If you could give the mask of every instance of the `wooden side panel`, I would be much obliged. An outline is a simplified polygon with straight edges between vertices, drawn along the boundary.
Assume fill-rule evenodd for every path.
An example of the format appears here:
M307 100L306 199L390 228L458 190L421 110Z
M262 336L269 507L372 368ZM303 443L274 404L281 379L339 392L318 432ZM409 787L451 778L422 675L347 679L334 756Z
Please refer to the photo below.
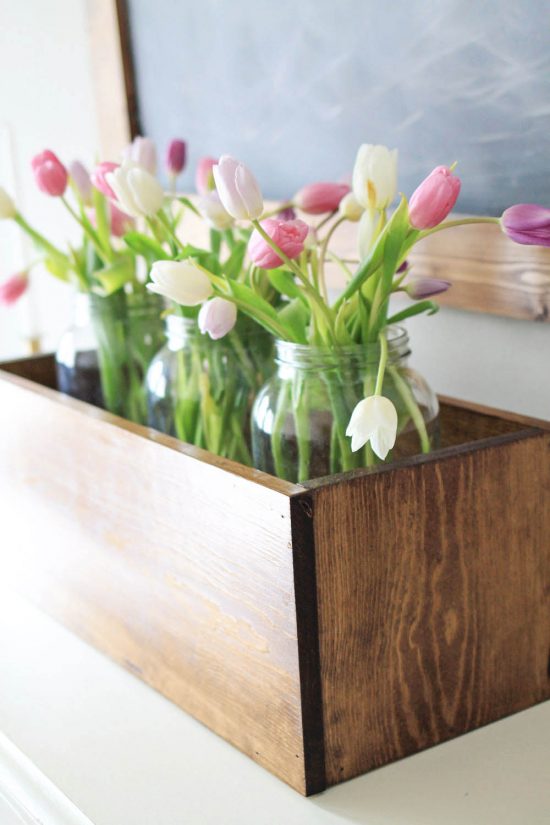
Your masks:
M183 444L126 424L104 413L17 378L6 376L0 379L0 562L2 571L32 600L301 792L306 792L290 508L292 486L242 468L240 475L188 455Z
M314 516L327 785L334 784L522 709L550 697L548 662L550 646L550 432L525 431L496 438L492 446L470 447L439 459L433 458L312 489Z

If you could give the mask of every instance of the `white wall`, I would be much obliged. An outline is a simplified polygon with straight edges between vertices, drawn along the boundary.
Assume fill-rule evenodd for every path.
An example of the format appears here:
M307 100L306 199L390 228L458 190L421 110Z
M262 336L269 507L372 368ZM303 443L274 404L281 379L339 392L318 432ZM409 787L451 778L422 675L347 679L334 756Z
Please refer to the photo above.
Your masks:
M59 201L48 197L37 190L30 169L30 158L45 148L53 149L65 164L78 157L91 166L95 156L97 136L86 25L86 0L0 0L0 176L0 183L14 195L18 205L29 221L55 242L63 246L68 239L78 243L79 232ZM44 336L44 347L52 348L71 317L72 291L46 273L34 269L31 297L33 321L29 315L29 300L11 309L0 307L0 358L25 353L25 335L31 325ZM23 242L18 228L2 222L0 226L0 278L24 267L33 257L32 247Z

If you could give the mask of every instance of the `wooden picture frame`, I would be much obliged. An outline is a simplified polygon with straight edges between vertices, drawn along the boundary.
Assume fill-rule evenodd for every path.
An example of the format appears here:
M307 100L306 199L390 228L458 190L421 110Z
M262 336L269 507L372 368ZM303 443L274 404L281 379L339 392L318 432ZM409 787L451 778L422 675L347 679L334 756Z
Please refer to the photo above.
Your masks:
M520 246L507 239L496 225L474 225L436 234L424 240L410 256L416 276L441 278L452 282L453 288L437 298L440 304L452 308L547 323L550 319L550 250L538 247ZM140 132L139 95L136 89L128 11L126 0L89 0L90 37L93 74L102 157L116 157L126 143ZM337 237L341 251L355 255L355 226L349 224ZM341 287L341 275L332 269L331 287Z

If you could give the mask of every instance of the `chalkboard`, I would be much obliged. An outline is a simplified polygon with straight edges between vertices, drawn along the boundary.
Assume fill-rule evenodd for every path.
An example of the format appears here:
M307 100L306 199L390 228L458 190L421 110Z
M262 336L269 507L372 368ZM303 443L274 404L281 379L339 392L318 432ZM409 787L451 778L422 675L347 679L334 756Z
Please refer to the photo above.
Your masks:
M127 0L141 129L163 146L175 135L189 141L189 168L183 183L190 189L197 157L229 152L247 163L259 177L265 197L288 198L305 182L345 178L351 171L359 143L383 143L400 151L400 187L407 195L436 164L457 162L464 186L457 207L462 211L497 214L513 202L538 202L550 205L550 2L542 0L255 0Z

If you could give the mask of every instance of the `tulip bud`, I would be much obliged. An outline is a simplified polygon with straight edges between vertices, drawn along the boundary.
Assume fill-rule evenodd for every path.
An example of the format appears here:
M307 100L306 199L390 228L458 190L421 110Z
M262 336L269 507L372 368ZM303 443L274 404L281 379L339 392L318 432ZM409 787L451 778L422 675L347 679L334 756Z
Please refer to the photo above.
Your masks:
M294 204L301 210L306 213L315 215L329 213L337 210L339 205L342 200L350 191L350 187L344 183L324 183L315 183L304 186L295 196L293 200Z
M456 203L461 187L461 182L459 178L453 175L451 170L443 166L437 166L418 187L410 198L409 207L409 219L412 226L417 229L426 229L435 227L446 218Z
M220 200L228 213L237 219L246 219L253 220L259 218L263 211L263 198L258 184L252 173L245 165L228 155L223 155L213 169L213 174Z
M395 197L397 186L397 150L389 150L386 146L363 144L358 151L354 167L352 179L354 195L359 203L366 209L386 209Z
M222 231L230 227L233 223L233 219L225 209L222 204L217 193L218 192L212 191L199 198L197 202L197 206L201 214L213 228Z
M520 244L550 247L550 209L534 204L517 204L506 209L503 213L501 219L501 228L510 239Z
M173 139L168 146L166 157L166 166L168 171L171 176L176 177L184 170L186 162L187 148L186 144L183 140L177 139Z
M202 334L208 333L213 340L217 340L223 337L232 330L235 325L237 318L237 310L236 305L220 297L216 297L203 304L199 312L198 319L198 326Z
M212 169L218 161L214 158L210 157L202 157L198 162L196 171L195 180L196 189L199 194L203 195L215 189L215 183Z
M420 300L428 298L447 291L452 285L449 281L430 278L419 278L413 280L406 286L405 290L410 297L416 300Z
M54 153L49 150L45 151L34 157L31 162L35 180L39 189L44 193L54 197L58 197L63 196L66 190L68 181L68 174L67 170Z
M157 156L156 147L153 141L149 138L138 136L126 148L123 152L123 160L128 161L140 167L153 176L157 173Z
M129 165L125 163L112 172L108 172L105 176L108 186L113 190L117 201L123 211L134 217L153 217L162 207L164 196L163 190L156 178L139 166Z
M92 201L92 184L89 173L84 165L80 161L76 160L69 165L70 182L71 181L78 197L85 205L90 205Z
M106 161L97 165L90 177L93 186L109 199L115 199L116 196L113 190L107 182L106 175L113 172L119 168L119 164L112 162Z
M362 400L355 406L345 434L352 437L351 448L353 452L360 450L369 440L374 453L383 461L395 443L397 433L398 419L397 412L392 402L388 399L379 395L373 395Z
M287 221L296 220L296 214L295 210L291 207L286 207L280 210L277 214L277 218L280 220Z
M16 216L17 212L14 202L8 193L0 186L0 220L8 219L12 219Z
M261 226L272 240L288 258L293 259L299 256L304 248L304 243L308 234L309 228L305 222L298 219L293 221L281 221L272 217L261 222ZM248 252L251 259L256 265L264 269L273 269L278 267L284 262L271 247L258 231L254 230L248 244Z
M162 295L183 306L195 306L201 304L213 294L213 288L206 274L190 260L184 261L158 261L154 263L150 273L152 282L147 284L147 288L151 291Z
M8 306L13 304L24 294L28 287L29 283L28 273L24 271L15 274L11 276L6 280L0 284L0 305Z
M355 222L359 221L363 214L364 210L357 200L353 192L348 192L348 194L344 196L339 205L339 215L350 221Z

